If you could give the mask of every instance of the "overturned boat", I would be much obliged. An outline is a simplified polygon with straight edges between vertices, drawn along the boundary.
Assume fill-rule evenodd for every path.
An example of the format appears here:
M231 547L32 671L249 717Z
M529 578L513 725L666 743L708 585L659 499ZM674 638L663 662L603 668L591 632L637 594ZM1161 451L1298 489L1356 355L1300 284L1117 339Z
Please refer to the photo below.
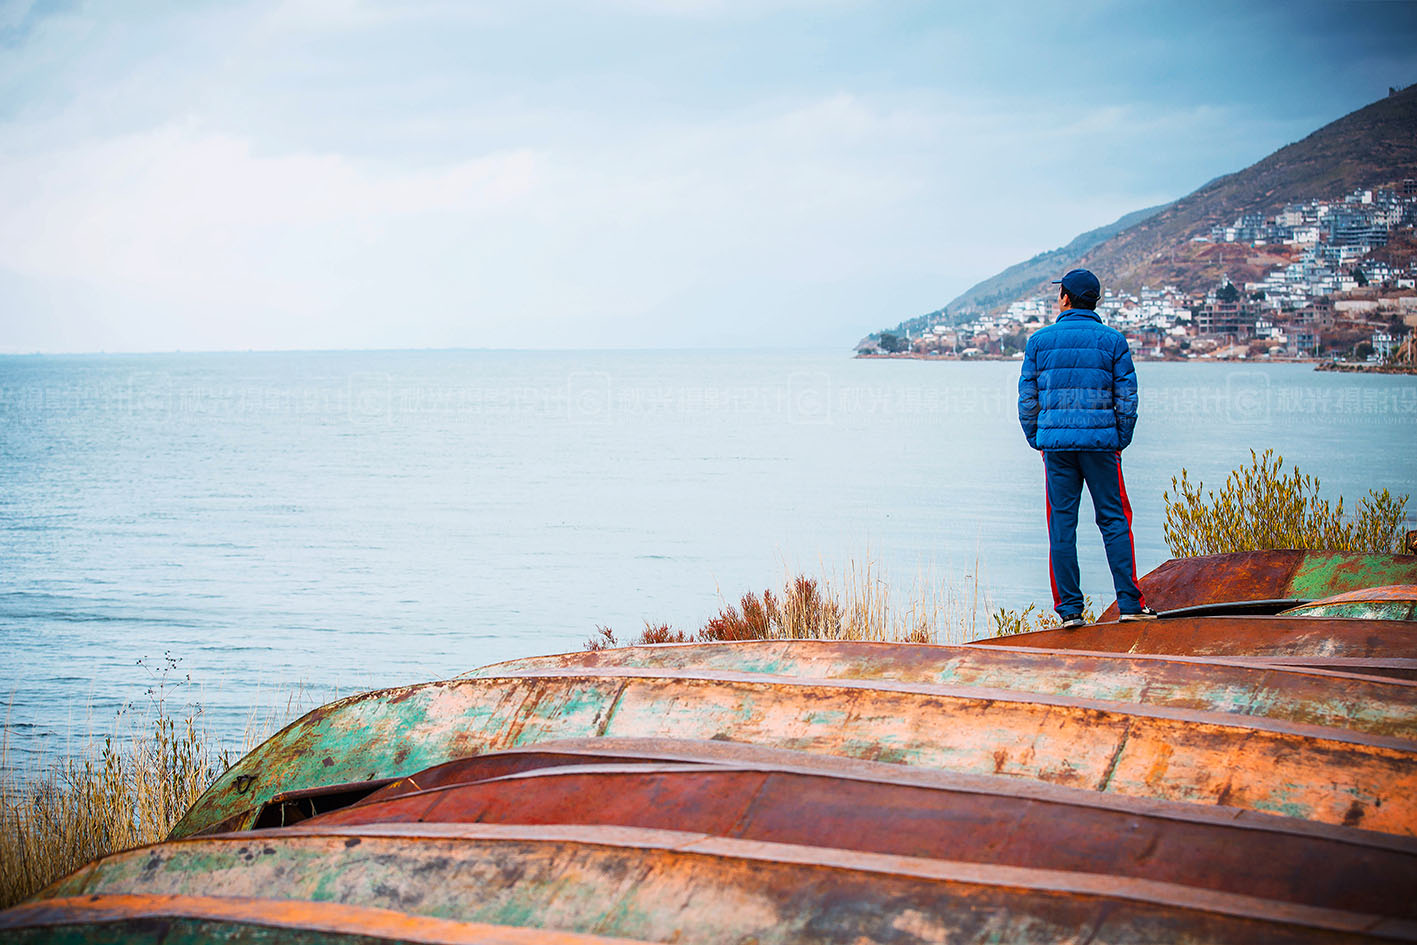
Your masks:
M1417 583L1417 557L1266 552L1169 562L1141 580L1163 619L1024 634L953 646L807 640L645 646L529 658L477 669L462 677L365 693L313 710L239 761L191 808L167 842L101 858L0 917L0 929L18 941L593 942L760 943L1053 942L1309 942L1417 940L1417 682L1403 676L1417 654L1411 587Z

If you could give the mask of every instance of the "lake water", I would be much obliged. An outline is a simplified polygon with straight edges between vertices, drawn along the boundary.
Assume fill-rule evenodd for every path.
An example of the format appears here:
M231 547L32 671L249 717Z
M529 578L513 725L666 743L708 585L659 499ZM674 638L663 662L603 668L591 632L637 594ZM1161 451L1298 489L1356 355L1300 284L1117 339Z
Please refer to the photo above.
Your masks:
M631 638L649 619L692 630L746 590L780 586L788 571L825 572L871 557L900 590L925 572L947 581L978 572L994 606L1048 601L1041 461L1024 443L1015 415L1017 364L854 360L838 352L585 352L443 351L0 357L0 689L8 700L12 764L84 727L104 729L122 704L142 700L166 653L177 659L181 698L201 700L218 732L240 731L249 706L301 682L318 696L447 676L496 660L579 648L598 624ZM1139 571L1164 561L1161 492L1182 468L1216 486L1252 449L1272 448L1351 502L1372 486L1417 493L1417 378L1318 373L1303 365L1139 364L1143 414L1123 464L1134 505ZM1103 605L1112 599L1100 543L1085 505L1080 540L1085 591Z

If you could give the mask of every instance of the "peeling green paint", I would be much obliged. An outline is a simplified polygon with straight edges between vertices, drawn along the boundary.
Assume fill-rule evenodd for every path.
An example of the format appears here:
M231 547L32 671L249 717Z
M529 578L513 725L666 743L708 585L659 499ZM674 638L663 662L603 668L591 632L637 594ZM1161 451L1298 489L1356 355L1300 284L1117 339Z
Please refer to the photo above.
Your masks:
M1417 617L1417 602L1389 600L1387 601L1349 601L1329 603L1317 602L1292 608L1283 612L1280 616L1292 616L1350 618L1377 620L1411 620Z
M1005 774L1071 783L1097 784L1107 759L1102 732L1131 718L1145 718L1155 736L1201 755L1238 738L1246 746L1268 743L1272 765L1293 764L1305 744L1324 745L1321 765L1336 787L1358 777L1379 777L1377 769L1360 770L1363 765L1397 763L1375 749L1308 736L1261 733L1236 716L1234 723L1197 726L1169 717L1151 717L1143 707L1098 702L1097 709L1048 704L1035 695L972 694L968 688L951 690L853 682L799 684L745 674L737 678L643 674L621 671L601 674L467 679L372 693L319 710L282 731L227 772L173 831L173 837L186 836L255 808L279 792L350 781L369 776L398 777L456 758L563 738L608 736L731 740L866 759L889 756L910 764L981 774ZM1170 797L1186 788L1174 778L1127 780L1121 769L1108 788L1140 796ZM1309 817L1332 818L1316 788ZM245 773L257 779L244 795L235 791L235 778ZM1063 778L1060 758L1082 772ZM1007 749L1008 765L996 764L996 749Z
M1351 941L1355 927L1346 914L1207 892L1198 893L1122 878L1016 868L1001 874L995 867L866 854L839 854L831 864L775 859L761 844L687 835L666 847L667 838L619 841L584 828L573 841L505 833L397 837L364 834L359 850L374 848L373 854L353 853L340 836L290 835L271 838L279 854L248 861L232 854L233 842L217 839L172 844L172 856L154 873L132 867L142 850L105 859L101 889L109 894L201 895L212 881L205 870L216 862L225 896L258 895L302 902L336 902L438 919L611 935L686 945L794 945L805 940L828 945L874 942L910 945L941 941L1035 943L1088 939L1097 943L1240 941ZM336 877L335 884L317 888L312 870ZM703 838L712 850L678 848Z
M1354 590L1398 584L1417 584L1417 556L1319 552L1306 554L1290 578L1288 597L1315 600Z

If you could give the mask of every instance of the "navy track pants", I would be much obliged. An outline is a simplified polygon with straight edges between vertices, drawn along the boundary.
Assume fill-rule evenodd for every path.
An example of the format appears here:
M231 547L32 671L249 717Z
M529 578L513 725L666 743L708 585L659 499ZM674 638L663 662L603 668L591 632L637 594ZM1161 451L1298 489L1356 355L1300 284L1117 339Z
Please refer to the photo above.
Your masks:
M1084 606L1077 555L1076 536L1082 485L1086 482L1096 514L1096 522L1102 535L1120 612L1136 613L1146 604L1136 580L1134 547L1131 525L1132 514L1122 475L1120 452L1047 450L1042 454L1045 467L1046 500L1050 545L1049 568L1055 610L1062 616L1080 615Z

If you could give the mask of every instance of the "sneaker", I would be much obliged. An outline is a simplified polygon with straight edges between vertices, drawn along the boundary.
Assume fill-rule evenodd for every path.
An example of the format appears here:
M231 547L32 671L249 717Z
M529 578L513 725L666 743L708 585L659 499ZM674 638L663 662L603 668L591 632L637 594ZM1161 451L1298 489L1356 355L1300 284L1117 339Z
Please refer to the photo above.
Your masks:
M1160 615L1150 607L1143 606L1139 612L1133 613L1123 613L1119 615L1119 621L1124 622L1139 621L1157 619Z
M1060 626L1063 629L1074 629L1084 626L1086 622L1081 615L1071 615L1062 618Z

